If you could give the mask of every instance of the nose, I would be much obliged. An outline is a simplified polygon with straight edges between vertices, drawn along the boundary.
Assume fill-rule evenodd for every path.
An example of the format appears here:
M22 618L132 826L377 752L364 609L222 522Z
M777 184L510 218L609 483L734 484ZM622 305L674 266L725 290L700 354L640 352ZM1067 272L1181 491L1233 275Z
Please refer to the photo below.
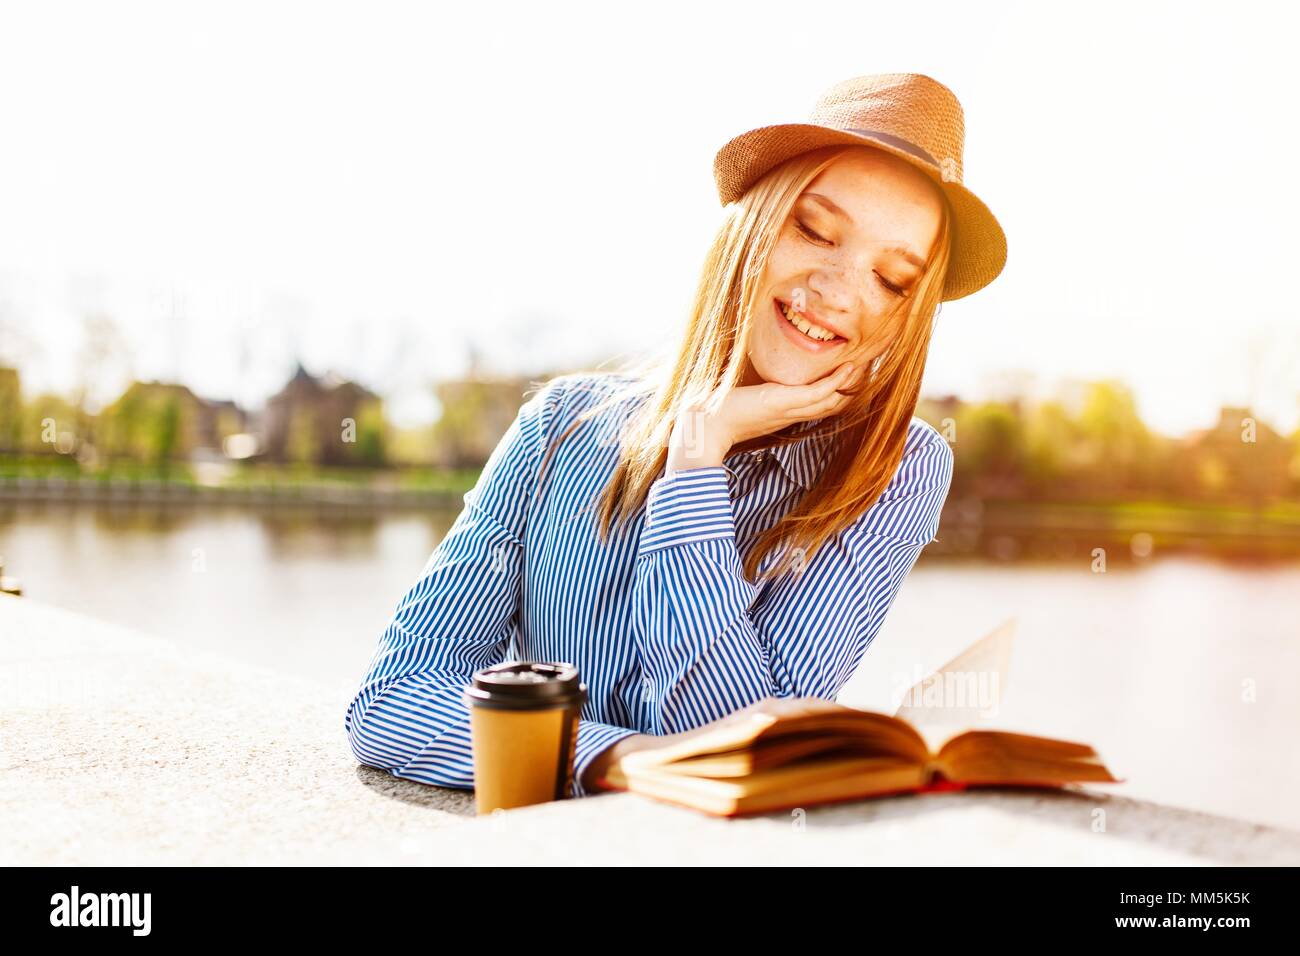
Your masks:
M812 271L808 278L808 286L828 309L837 311L857 320L862 307L862 296L865 285L865 274L870 268L856 259L841 254L818 269Z

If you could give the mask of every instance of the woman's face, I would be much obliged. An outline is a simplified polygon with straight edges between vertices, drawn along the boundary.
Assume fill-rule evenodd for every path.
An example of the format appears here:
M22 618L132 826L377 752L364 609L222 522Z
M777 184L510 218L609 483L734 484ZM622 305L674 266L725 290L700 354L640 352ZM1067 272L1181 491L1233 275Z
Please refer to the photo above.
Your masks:
M899 332L906 313L902 297L912 295L940 225L943 199L930 179L910 164L882 151L863 146L847 152L820 173L797 200L783 227L764 273L757 314L752 323L744 385L774 382L791 385L813 382L847 360L862 368L882 352ZM887 315L897 308L902 313L889 320ZM802 330L785 315L788 310Z

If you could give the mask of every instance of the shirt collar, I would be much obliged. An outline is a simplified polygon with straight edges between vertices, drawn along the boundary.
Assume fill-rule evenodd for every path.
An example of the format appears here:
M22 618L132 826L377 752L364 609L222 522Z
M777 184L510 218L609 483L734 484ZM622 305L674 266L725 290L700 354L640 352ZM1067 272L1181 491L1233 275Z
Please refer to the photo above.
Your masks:
M762 449L764 454L776 460L789 480L805 489L810 489L818 478L829 441L829 436L819 435L801 438L796 441ZM793 433L803 435L825 420L818 419L799 423L792 429ZM736 471L724 464L724 468L734 476Z

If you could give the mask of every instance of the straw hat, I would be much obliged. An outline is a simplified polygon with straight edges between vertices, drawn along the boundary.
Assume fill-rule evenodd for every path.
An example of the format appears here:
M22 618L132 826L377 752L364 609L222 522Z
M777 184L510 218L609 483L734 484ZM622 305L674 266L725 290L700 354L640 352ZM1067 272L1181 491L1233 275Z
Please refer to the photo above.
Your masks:
M810 150L837 144L867 145L894 154L927 174L945 193L952 211L952 240L950 262L942 299L948 301L965 297L994 281L1007 260L1006 239L1000 224L984 203L962 184L964 133L964 112L951 90L926 75L905 73L858 76L836 84L819 98L806 123L779 124L752 129L729 140L714 157L714 176L723 206L740 198L755 181L784 160Z

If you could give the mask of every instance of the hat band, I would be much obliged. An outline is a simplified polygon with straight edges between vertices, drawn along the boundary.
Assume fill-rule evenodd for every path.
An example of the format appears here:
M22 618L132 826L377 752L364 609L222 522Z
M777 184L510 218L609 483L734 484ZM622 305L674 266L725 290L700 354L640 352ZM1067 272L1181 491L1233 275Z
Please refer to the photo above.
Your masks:
M882 141L883 143L900 149L936 167L941 166L938 162L930 153L918 146L896 135L881 131L857 128L844 128L844 131L858 134Z

